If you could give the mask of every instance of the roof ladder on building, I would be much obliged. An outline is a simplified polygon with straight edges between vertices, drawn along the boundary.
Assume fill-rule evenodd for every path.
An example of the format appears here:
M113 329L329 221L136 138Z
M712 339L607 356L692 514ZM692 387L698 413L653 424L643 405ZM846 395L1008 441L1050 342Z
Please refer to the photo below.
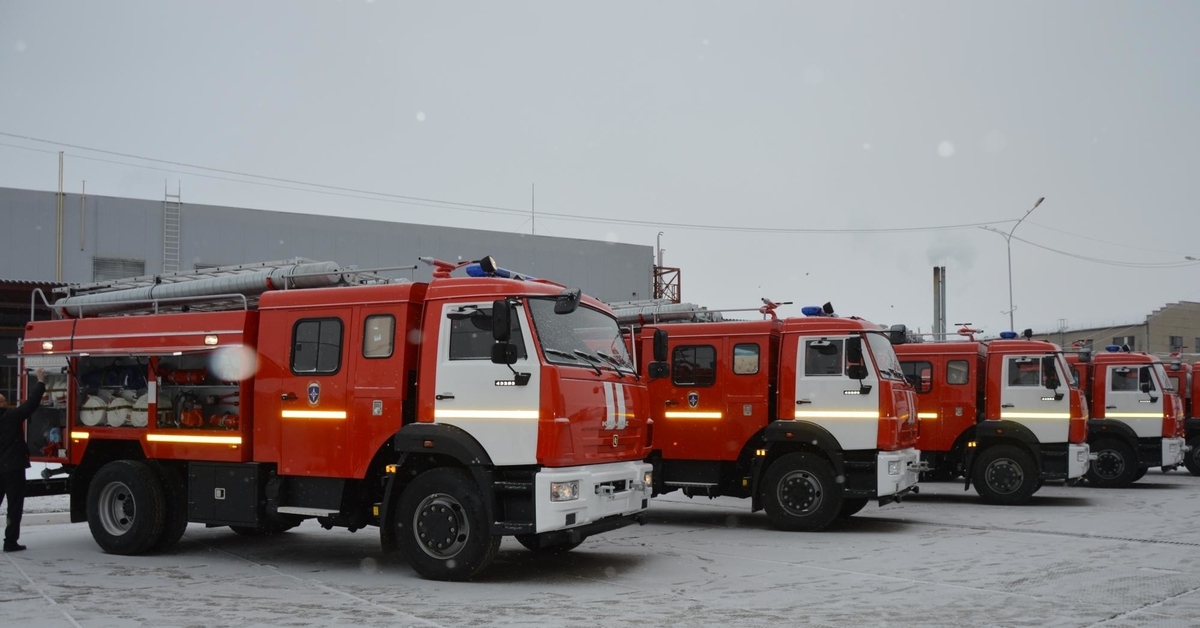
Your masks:
M163 238L163 273L178 272L180 268L181 229L181 184L177 184L177 193L173 195L169 193L168 189L164 183L163 223L164 227Z

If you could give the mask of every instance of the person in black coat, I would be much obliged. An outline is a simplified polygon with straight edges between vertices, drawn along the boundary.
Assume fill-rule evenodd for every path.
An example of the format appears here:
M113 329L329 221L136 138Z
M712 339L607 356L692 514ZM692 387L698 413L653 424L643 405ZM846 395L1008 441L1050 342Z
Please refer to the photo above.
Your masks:
M14 408L6 409L7 400L0 394L0 502L8 501L7 518L3 547L3 552L12 552L27 549L18 543L25 491L25 470L30 467L29 453L24 431L24 423L38 409L45 391L44 370L40 368L35 372L38 382L30 391L26 402Z

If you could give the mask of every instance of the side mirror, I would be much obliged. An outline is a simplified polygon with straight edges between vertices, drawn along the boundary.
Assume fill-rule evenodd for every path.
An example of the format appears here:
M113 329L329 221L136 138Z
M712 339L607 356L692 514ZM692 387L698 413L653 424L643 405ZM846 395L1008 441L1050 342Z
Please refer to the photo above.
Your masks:
M647 367L647 374L650 379L659 379L668 377L670 374L670 365L664 361L655 361L649 363Z
M1141 392L1149 394L1151 391L1151 386L1149 382L1141 382L1139 388Z
M846 352L846 360L853 365L860 365L863 363L862 340L860 337L851 337L846 340L845 348ZM856 379L862 379L862 377L856 377Z
M656 329L654 334L653 343L653 357L655 362L666 362L668 358L668 333L662 329Z
M498 364L512 365L516 363L518 358L518 351L515 345L504 342L498 342L492 346L491 353L491 362Z
M567 289L560 293L555 302L554 313L558 315L570 314L577 309L581 300L581 291L577 288L572 289Z
M494 340L498 343L507 343L511 337L511 312L509 303L505 300L495 300L492 305L492 333Z
M868 370L866 366L862 364L853 364L848 366L846 371L848 376L853 379L860 380L864 380L868 374Z
M1044 374L1044 384L1047 389L1057 390L1061 385L1055 365L1056 361L1055 356L1045 356L1042 360L1042 371Z
M899 324L897 325L892 325L889 330L889 339L892 345L901 345L907 343L907 329L905 325Z

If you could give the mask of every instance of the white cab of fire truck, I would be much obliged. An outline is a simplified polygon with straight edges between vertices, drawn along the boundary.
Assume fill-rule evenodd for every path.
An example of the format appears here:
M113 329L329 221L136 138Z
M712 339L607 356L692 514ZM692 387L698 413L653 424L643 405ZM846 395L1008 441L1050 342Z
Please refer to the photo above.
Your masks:
M840 318L823 315L822 308L811 306L802 309L807 318L785 319L783 326L779 413L789 413L797 423L815 425L834 439L845 457L846 469L844 475L847 492L869 488L881 504L900 499L915 488L918 480L920 454L915 445L918 431L917 406L914 390L905 378L889 337L878 326L856 318ZM853 472L857 467L874 468L873 486L863 487ZM788 429L782 421L775 429ZM897 330L894 336L905 334L904 330Z

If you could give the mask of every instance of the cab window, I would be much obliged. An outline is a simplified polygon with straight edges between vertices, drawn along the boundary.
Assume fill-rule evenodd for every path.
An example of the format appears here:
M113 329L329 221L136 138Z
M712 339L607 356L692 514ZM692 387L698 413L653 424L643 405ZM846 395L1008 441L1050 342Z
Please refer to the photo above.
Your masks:
M843 371L844 340L840 339L829 340L825 339L805 341L805 355L804 372L806 376L841 375Z
M370 359L388 358L392 355L394 347L394 336L395 318L391 315L373 315L367 317L364 323L363 357Z
M759 344L749 343L745 344L736 344L733 349L733 373L740 375L749 375L759 373L760 351Z
M952 360L947 362L947 367L946 380L948 384L955 385L960 385L967 384L969 380L969 362L965 360Z
M1038 359L1031 357L1013 357L1008 359L1008 386L1020 387L1031 386L1041 386L1041 365Z
M495 342L492 332L492 308L480 308L463 311L468 313L464 316L452 316L449 320L450 327L449 360L491 360L491 349ZM511 318L511 342L518 350L518 359L527 359L527 354L519 320L520 313L514 312Z
M672 380L675 385L680 386L706 387L714 385L716 370L715 366L716 350L712 345L696 345L694 346L679 346L674 349L672 356Z
M909 361L900 363L906 380L915 388L917 393L922 394L932 391L933 377L933 366L931 362L927 361Z
M336 318L304 319L297 322L293 331L291 369L294 374L332 374L340 370L343 325L341 320Z

